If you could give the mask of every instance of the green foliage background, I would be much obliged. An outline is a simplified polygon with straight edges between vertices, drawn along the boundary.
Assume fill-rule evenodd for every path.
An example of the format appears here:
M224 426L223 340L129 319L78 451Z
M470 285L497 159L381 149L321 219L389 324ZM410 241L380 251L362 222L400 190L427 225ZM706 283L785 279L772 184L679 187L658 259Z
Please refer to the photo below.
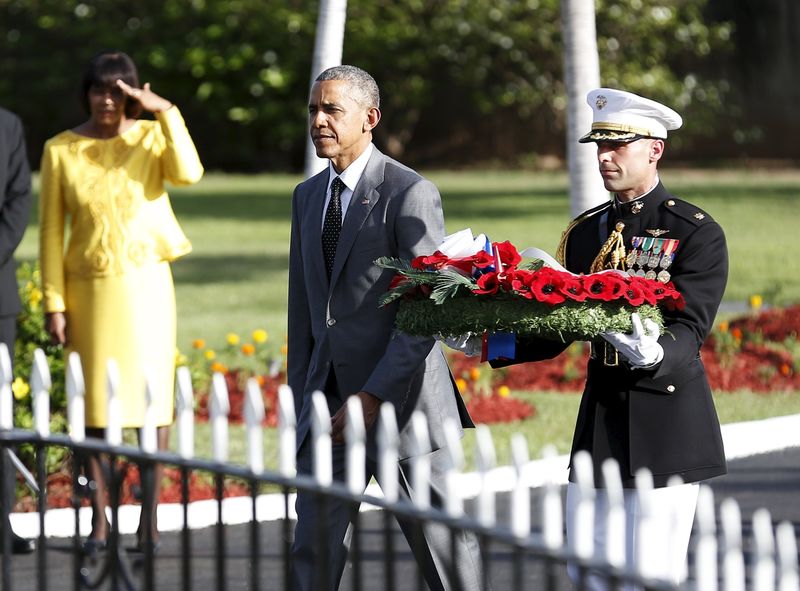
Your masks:
M126 3L115 0L0 0L0 103L20 114L27 127L31 160L36 165L45 139L84 120L76 95L84 65L99 49L119 48L136 60L142 80L181 107L207 168L230 170L298 170L303 161L306 104L318 3L305 0L142 0ZM414 165L443 166L472 162L528 163L539 154L563 155L565 106L559 0L407 0L403 2L349 0L343 61L360 65L375 75L382 89L384 113L377 140L382 148ZM732 25L706 19L706 0L597 0L597 28L603 84L624 87L670 103L692 120L692 126L674 138L678 156L708 135L721 116L735 115L735 105L721 67L731 47Z

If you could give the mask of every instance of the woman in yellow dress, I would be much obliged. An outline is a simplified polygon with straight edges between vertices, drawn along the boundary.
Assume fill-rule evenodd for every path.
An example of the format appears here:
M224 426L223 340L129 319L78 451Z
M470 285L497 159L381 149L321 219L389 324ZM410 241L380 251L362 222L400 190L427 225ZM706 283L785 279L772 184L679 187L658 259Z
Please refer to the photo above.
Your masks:
M149 83L140 86L136 68L130 57L120 52L101 52L91 60L83 78L82 97L89 119L75 128L61 133L46 141L41 164L40 225L40 253L47 329L54 341L80 354L86 385L86 435L103 438L107 420L107 363L112 358L118 366L122 427L141 427L145 416L145 374L153 390L159 449L167 449L169 427L174 419L174 364L176 345L176 315L174 289L169 262L190 252L191 246L175 218L164 184L185 185L199 181L204 169L178 108L151 90ZM109 527L105 514L105 480L98 458L91 460L87 471L99 489L93 498L92 532L85 545L86 550L104 549ZM137 119L142 109L154 114L155 120ZM157 539L154 503L152 517L152 541ZM160 473L156 471L154 499L158 500ZM140 520L139 541L141 546L145 538ZM70 224L65 251L65 224Z

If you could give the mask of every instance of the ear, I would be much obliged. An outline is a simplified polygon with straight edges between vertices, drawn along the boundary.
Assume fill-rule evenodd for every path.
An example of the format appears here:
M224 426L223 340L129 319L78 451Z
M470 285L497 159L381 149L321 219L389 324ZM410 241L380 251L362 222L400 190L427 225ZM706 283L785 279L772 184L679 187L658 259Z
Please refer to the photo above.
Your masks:
M665 148L665 142L661 139L655 139L650 146L650 151L649 156L651 162L657 162L663 156Z
M377 125L380 120L381 116L380 110L376 107L372 107L367 110L366 117L362 125L362 133L371 132Z

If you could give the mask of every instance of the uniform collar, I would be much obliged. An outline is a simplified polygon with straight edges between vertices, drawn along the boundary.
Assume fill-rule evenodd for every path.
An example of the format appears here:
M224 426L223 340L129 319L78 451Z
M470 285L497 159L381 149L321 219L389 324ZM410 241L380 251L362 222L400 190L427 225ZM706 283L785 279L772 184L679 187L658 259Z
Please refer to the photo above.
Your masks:
M657 204L658 200L650 197L658 193L658 189L662 186L659 177L656 176L654 185L648 191L632 200L631 201L623 202L615 195L613 199L613 208L618 218L627 218L640 215Z

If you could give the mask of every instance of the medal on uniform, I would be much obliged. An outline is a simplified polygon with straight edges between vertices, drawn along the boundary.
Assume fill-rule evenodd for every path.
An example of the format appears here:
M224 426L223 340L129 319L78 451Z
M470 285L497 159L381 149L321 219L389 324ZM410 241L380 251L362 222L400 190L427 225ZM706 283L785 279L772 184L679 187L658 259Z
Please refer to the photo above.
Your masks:
M639 277L645 277L646 274L644 270L640 268L635 273L636 276Z
M665 270L661 270L657 275L657 279L663 283L667 283L670 280L671 276L669 272Z
M664 239L655 238L653 244L651 257L650 255L647 265L650 268L656 268L659 266L660 254L663 245L665 241Z
M660 261L659 266L660 267L665 270L670 267L674 259L676 249L680 240L674 239L668 239L663 246L663 254Z
M637 236L633 236L631 240L631 249L626 259L626 263L628 267L633 267L636 263L640 252L637 250L643 239L642 237Z
M644 278L650 280L654 280L657 278L657 274L654 270L650 269L645 273Z
M643 238L642 244L641 253L637 259L637 263L640 267L644 267L648 264L650 257L649 252L653 245L654 238Z

